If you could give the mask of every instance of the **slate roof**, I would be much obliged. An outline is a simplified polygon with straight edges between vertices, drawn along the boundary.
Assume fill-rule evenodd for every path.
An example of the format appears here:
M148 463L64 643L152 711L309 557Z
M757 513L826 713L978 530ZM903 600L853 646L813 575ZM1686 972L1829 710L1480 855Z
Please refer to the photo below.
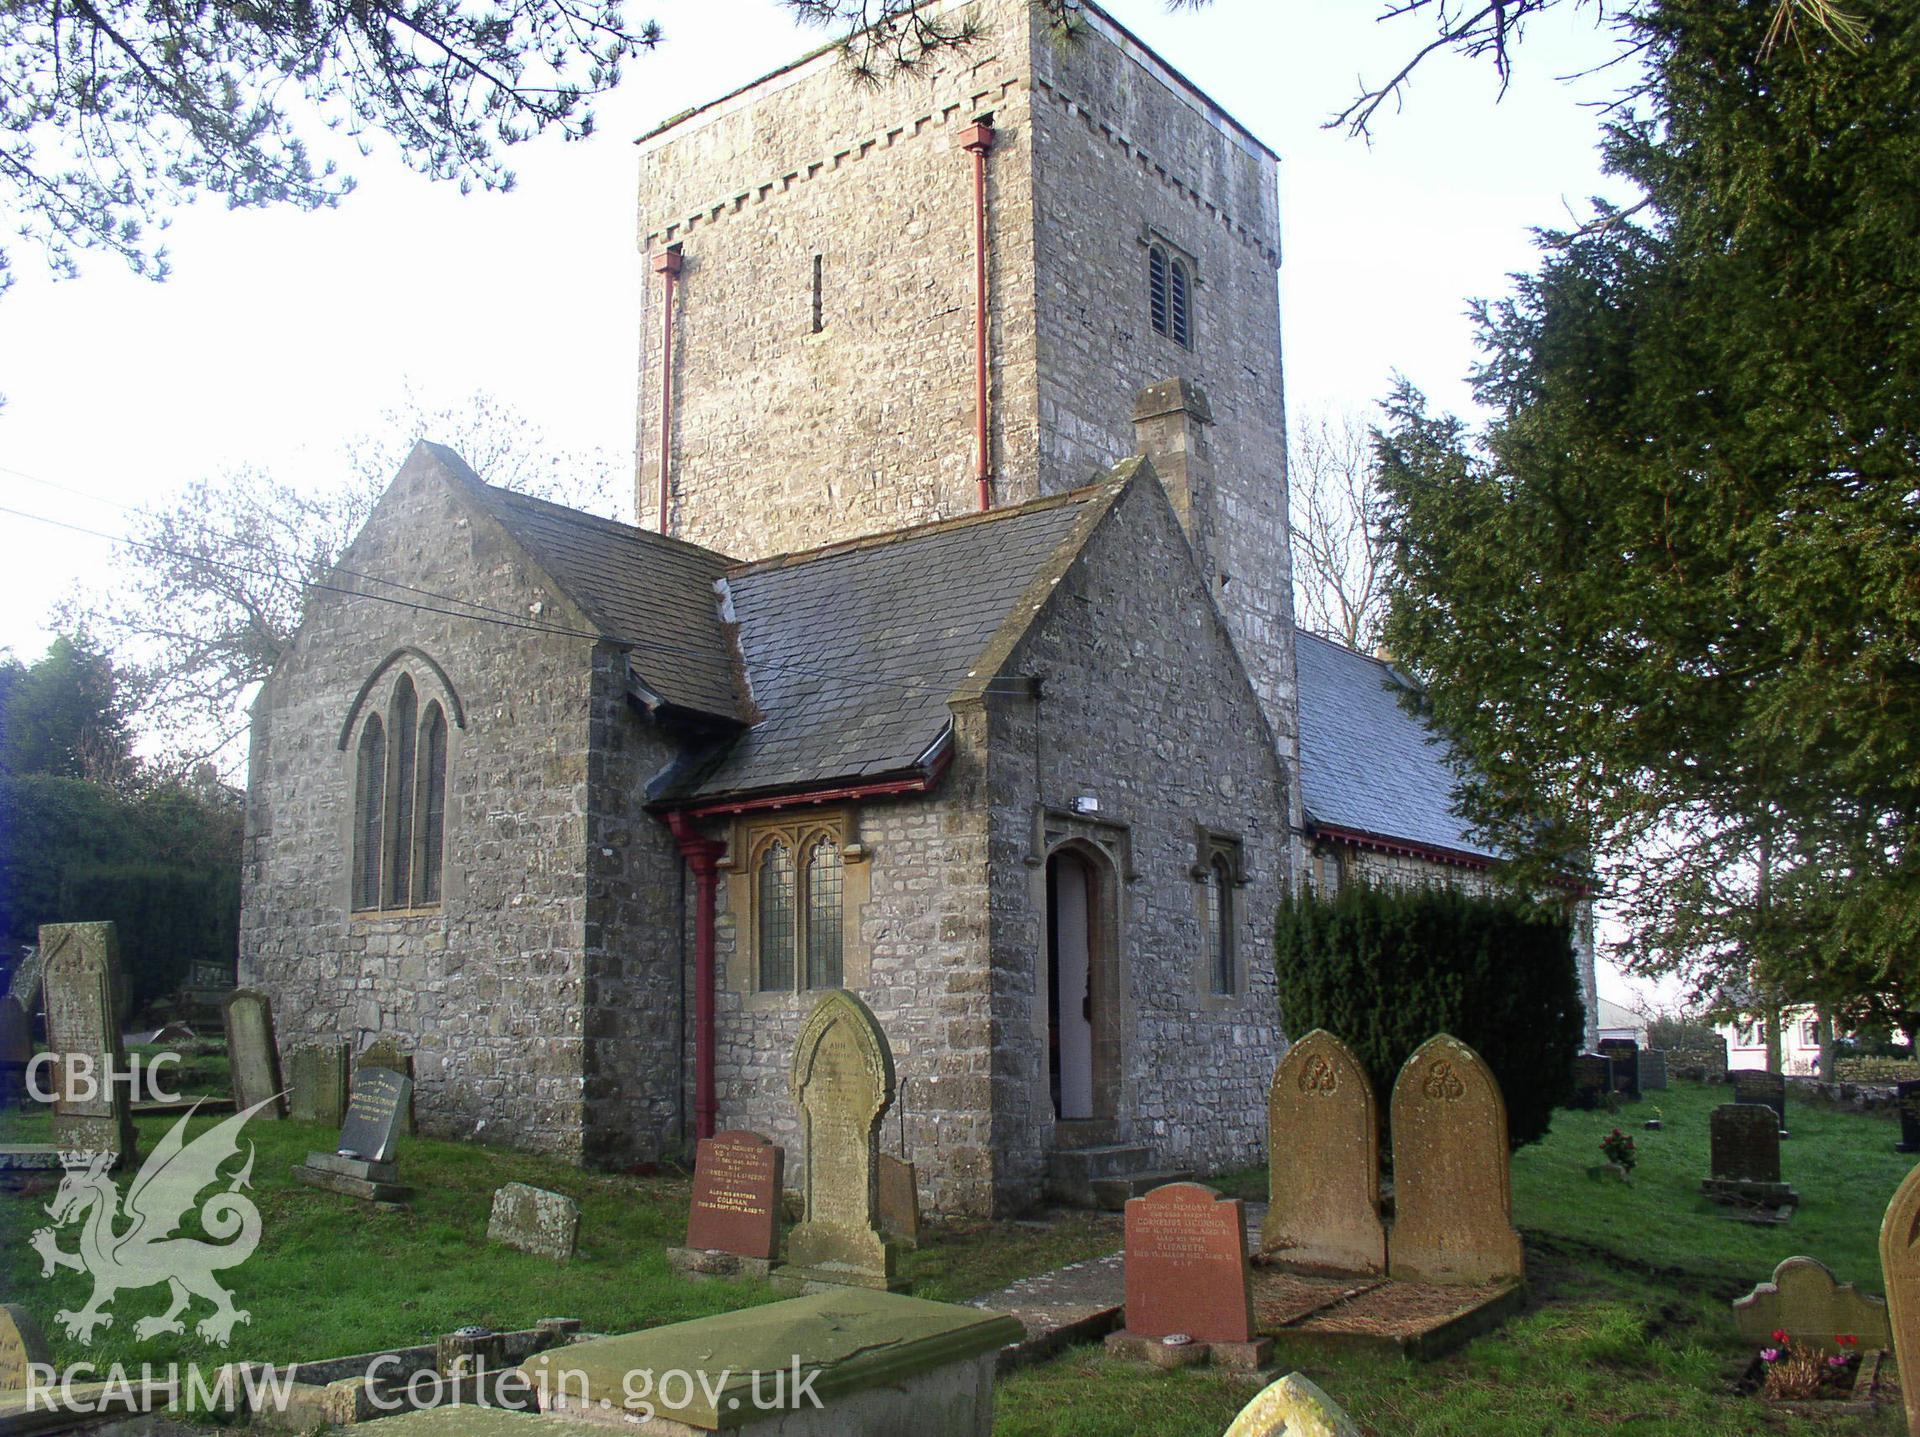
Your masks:
M924 762L948 729L950 699L1006 625L1023 626L1076 546L1080 525L1117 492L1108 484L985 514L737 567L726 576L740 649L760 720L687 795L695 800L908 773Z
M669 704L734 721L744 717L728 639L720 617L715 585L733 561L714 552L635 527L485 484L459 463L476 497L581 609L604 636L632 644L629 665L640 684ZM441 458L460 463L451 451L441 450Z
M1387 664L1303 631L1297 631L1301 786L1308 821L1420 846L1487 858L1497 857L1497 851L1470 837L1464 822L1450 811L1456 778L1446 759L1447 747L1422 720L1402 707L1397 696L1408 682Z

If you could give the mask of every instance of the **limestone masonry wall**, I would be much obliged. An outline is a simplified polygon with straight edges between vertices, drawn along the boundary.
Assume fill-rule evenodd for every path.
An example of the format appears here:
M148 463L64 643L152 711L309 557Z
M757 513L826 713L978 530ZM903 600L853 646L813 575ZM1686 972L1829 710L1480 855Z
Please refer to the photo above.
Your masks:
M1119 1000L1109 1018L1117 1048L1116 1139L1148 1146L1157 1166L1213 1171L1257 1161L1264 1146L1265 1093L1281 1048L1271 954L1273 912L1293 878L1285 783L1266 726L1227 634L1200 585L1182 531L1158 485L1141 479L1097 532L1003 672L1038 677L1040 699L994 698L991 723L995 1191L1003 1207L1018 1209L1038 1196L1047 1152L1058 1144L1048 1079L1046 856L1065 843L1091 854L1116 882L1118 931L1107 939L1119 960ZM1231 998L1210 992L1203 884L1193 877L1201 828L1240 839L1247 882L1234 891L1238 980ZM1095 796L1098 815L1073 816L1072 799Z
M587 840L592 643L427 613L361 596L318 594L296 640L255 704L245 856L240 981L270 994L282 1049L321 1039L346 1039L357 1051L378 1034L393 1034L415 1055L419 1121L430 1134L471 1135L578 1159L583 1145L583 1015L587 1000L583 939L588 913L583 854ZM355 749L364 712L383 712L400 672L411 673L422 700L450 698L430 669L411 654L379 670L403 646L419 650L438 663L464 711L465 728L449 723L443 900L437 908L373 915L350 914L349 885ZM412 462L402 473L343 562L346 567L521 615L536 601L555 614L563 601L541 585L491 523L470 513L431 466ZM357 692L380 672L344 752L336 744Z

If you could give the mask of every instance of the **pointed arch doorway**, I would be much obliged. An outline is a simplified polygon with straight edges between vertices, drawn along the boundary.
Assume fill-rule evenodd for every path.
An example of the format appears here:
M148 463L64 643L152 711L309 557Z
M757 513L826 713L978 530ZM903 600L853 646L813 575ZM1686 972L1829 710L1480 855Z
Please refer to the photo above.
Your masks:
M1047 924L1046 929L1048 1080L1056 1122L1068 1125L1111 1120L1114 1110L1115 1027L1113 1017L1117 992L1111 868L1104 855L1076 843L1055 849L1046 863Z

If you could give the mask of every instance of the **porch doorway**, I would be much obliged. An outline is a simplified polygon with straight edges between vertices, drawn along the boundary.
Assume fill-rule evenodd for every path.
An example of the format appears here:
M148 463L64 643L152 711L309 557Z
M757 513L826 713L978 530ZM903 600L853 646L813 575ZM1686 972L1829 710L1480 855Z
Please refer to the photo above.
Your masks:
M1088 859L1072 849L1061 849L1047 860L1047 916L1049 1081L1055 1116L1060 1121L1086 1121L1096 1117L1096 960L1102 925L1099 920L1099 876Z

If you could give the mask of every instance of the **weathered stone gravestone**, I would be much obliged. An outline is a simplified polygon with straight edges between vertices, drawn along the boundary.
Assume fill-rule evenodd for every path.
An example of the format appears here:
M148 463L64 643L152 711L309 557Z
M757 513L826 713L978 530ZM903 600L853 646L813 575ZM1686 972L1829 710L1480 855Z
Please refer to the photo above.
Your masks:
M1632 1039L1604 1039L1598 1045L1598 1050L1612 1061L1612 1088L1630 1101L1638 1101L1641 1097L1638 1067L1639 1045Z
M403 1074L409 1081L408 1098L401 1114L398 1131L401 1136L412 1136L415 1131L413 1080L415 1076L414 1059L404 1048L398 1038L391 1035L383 1035L374 1039L359 1055L355 1062L355 1082L360 1071L367 1069L385 1069Z
M1901 1126L1901 1140L1896 1146L1896 1151L1909 1154L1920 1152L1920 1081L1906 1081L1898 1084L1896 1092Z
M1786 1087L1784 1075L1770 1070L1737 1070L1732 1076L1735 1104L1763 1104L1774 1111L1780 1135L1784 1138L1788 1133L1786 1114Z
M43 925L39 931L40 949L46 960L43 978L47 1018L48 1046L58 1059L53 1118L54 1145L62 1151L113 1152L119 1165L137 1154L127 1083L118 1080L126 1070L119 1011L114 997L119 985L117 932L111 922Z
M235 1108L240 1111L265 1102L256 1115L264 1120L277 1120L284 1115L281 1074L270 1001L266 994L251 989L235 989L222 1004Z
M1125 1208L1125 1328L1105 1340L1108 1351L1170 1368L1205 1361L1242 1368L1259 1368L1271 1350L1271 1340L1255 1337L1243 1203L1198 1183L1174 1182L1128 1201Z
M1773 1331L1785 1330L1796 1348L1818 1347L1829 1353L1840 1353L1837 1336L1853 1336L1863 1351L1890 1347L1892 1340L1887 1304L1882 1298L1859 1292L1852 1283L1840 1284L1826 1266L1810 1256L1794 1256L1778 1264L1771 1280L1757 1285L1752 1292L1732 1304L1738 1330L1753 1347L1765 1346Z
M1667 1090L1669 1083L1666 1050L1648 1048L1641 1051L1638 1058L1639 1072L1639 1085L1642 1091Z
M1717 1201L1754 1203L1787 1207L1799 1201L1792 1188L1781 1180L1779 1126L1772 1108L1757 1104L1726 1104L1715 1108L1710 1121L1710 1177L1702 1183L1703 1193Z
M1604 1106L1606 1097L1613 1089L1612 1060L1602 1053L1582 1053L1573 1060L1574 1095L1573 1106L1579 1109L1594 1109Z
M1907 1374L1920 1373L1920 1165L1906 1176L1887 1208L1880 1231L1879 1250L1891 1324L1894 1361L1903 1377L1901 1384L1908 1433L1920 1435L1920 1382L1907 1378Z
M1345 1412L1311 1381L1296 1371L1274 1382L1243 1408L1223 1437L1360 1437L1360 1432Z
M498 1189L494 1195L487 1235L489 1239L556 1262L568 1262L576 1255L579 1223L579 1204L564 1195L515 1182Z
M37 947L24 955L14 970L10 981L8 993L30 1017L38 1008L40 1003L45 961L44 951Z
M12 1304L0 1305L0 1390L17 1390L31 1387L32 1367L50 1368L52 1364L51 1350L37 1322L25 1307Z
M736 1130L718 1133L698 1143L685 1247L667 1249L669 1264L688 1276L767 1276L778 1256L785 1151L757 1133Z
M1260 1246L1263 1257L1310 1269L1376 1274L1386 1271L1387 1244L1379 1213L1378 1103L1367 1075L1352 1051L1326 1030L1314 1030L1292 1046L1276 1068L1268 1096L1270 1203L1261 1227Z
M290 1116L297 1120L336 1126L344 1121L347 1103L348 1073L348 1049L345 1043L308 1044L293 1050L286 1061Z
M774 1281L785 1291L811 1291L821 1284L899 1290L907 1284L897 1276L898 1251L879 1230L877 1207L878 1130L895 1094L895 1071L887 1039L867 1006L851 993L834 990L817 1001L798 1038L790 1070L790 1090L800 1112L804 1146L803 1179L804 1220L788 1234L786 1265L774 1271Z
M881 1153L878 1159L877 1184L878 1217L881 1230L887 1238L917 1247L920 1234L920 1218L916 1166L890 1154Z
M20 1103L25 1095L25 1071L33 1052L30 1023L27 1012L10 996L0 995L0 1107L8 1107Z
M400 1118L409 1097L411 1082L404 1074L384 1069L365 1069L359 1074L334 1153L310 1153L304 1163L293 1167L293 1177L309 1185L379 1203L397 1205L411 1196L410 1190L400 1185L393 1159Z
M1512 1223L1508 1133L1504 1099L1490 1070L1476 1052L1450 1035L1439 1034L1420 1047L1401 1068L1391 1098L1396 1214L1388 1245L1389 1272L1394 1278L1448 1284L1475 1284L1522 1278L1524 1265L1522 1242Z

